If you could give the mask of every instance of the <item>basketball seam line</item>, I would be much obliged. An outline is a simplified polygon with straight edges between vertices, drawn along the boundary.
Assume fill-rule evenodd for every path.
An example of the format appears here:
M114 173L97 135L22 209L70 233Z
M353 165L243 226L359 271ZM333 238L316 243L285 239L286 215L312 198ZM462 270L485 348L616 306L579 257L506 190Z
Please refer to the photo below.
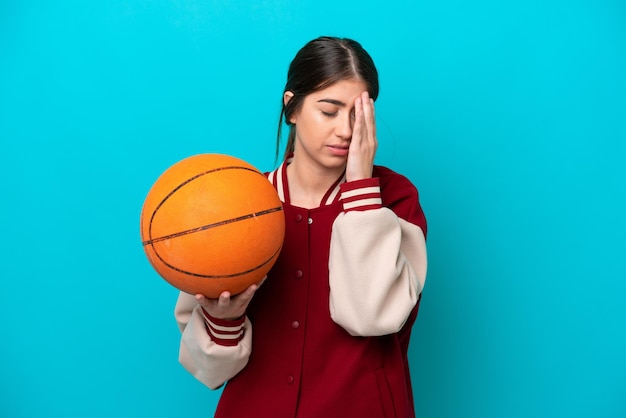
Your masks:
M230 219L210 224L205 225L187 230L152 239L142 242L143 246L149 245L169 239L171 239L190 234L221 226L240 221L277 212L282 210L282 206L264 210L259 212L253 213Z
M234 169L240 169L249 171L263 176L263 174L257 170L248 167L236 166L227 166L223 167L217 167L195 175L189 178L177 186L168 193L155 208L151 215L150 220L148 226L148 234L151 239L152 235L152 222L158 211L165 202L177 191L187 184L198 178L203 176L209 174L220 171Z
M157 255L162 262L168 267L172 269L181 273L196 277L211 279L233 278L239 276L254 272L270 262L277 257L280 252L282 248L282 244L275 252L272 256L258 265L250 269L240 272L230 274L218 275L210 275L195 273L181 269L171 265L163 260L162 258Z

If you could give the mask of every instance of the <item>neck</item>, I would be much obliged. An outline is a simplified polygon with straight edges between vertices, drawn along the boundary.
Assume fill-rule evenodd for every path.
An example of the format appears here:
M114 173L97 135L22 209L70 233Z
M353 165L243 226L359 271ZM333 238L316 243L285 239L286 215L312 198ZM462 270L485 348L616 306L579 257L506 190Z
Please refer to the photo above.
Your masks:
M331 170L320 167L313 167L305 163L300 161L294 156L294 158L287 168L287 174L289 185L289 189L290 201L292 205L310 209L318 207L322 199L329 189L343 173L343 167L336 170Z

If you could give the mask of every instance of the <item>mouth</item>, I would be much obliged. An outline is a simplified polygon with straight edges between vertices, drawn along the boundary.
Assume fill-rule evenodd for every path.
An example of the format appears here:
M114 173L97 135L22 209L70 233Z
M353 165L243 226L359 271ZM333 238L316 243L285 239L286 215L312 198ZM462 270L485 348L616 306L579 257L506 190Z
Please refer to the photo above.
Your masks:
M335 155L342 156L346 156L348 153L349 149L349 145L328 145L327 148Z

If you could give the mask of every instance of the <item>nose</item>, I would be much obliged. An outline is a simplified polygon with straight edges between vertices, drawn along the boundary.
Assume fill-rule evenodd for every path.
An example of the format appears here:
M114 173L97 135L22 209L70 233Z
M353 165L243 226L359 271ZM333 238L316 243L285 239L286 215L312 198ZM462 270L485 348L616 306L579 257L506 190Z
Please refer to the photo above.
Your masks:
M335 128L335 132L336 136L346 140L350 140L352 135L353 125L353 120L350 112L344 114L337 118L336 117L337 124Z

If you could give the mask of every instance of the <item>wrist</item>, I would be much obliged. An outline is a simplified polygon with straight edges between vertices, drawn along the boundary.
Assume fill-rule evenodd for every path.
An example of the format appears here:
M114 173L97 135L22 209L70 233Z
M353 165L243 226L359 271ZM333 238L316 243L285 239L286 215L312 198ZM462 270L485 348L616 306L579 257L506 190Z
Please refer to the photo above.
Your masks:
M383 207L379 179L376 177L347 182L340 185L341 196L344 212L353 211L361 211L373 209L377 209Z
M236 319L227 319L215 318L202 307L201 309L205 324L206 329L212 341L219 345L228 346L235 346L242 340L244 335L245 317L244 315Z

